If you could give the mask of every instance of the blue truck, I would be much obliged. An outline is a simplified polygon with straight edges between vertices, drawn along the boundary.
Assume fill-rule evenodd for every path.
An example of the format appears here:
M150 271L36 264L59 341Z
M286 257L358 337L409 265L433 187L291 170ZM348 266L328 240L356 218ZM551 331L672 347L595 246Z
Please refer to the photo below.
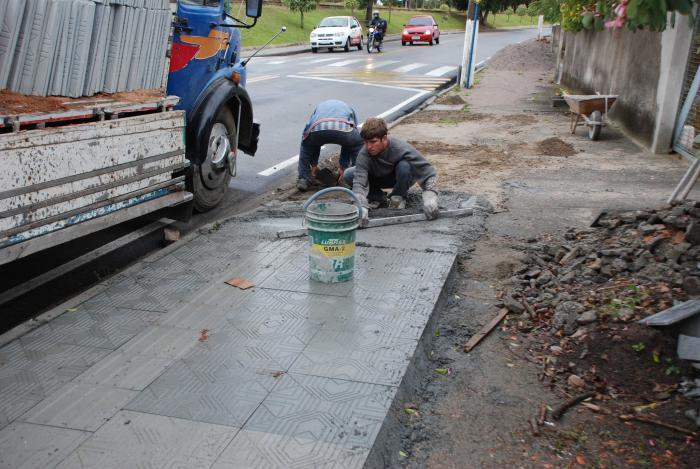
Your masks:
M59 109L44 111L0 110L0 265L157 210L170 209L173 218L188 218L192 210L204 212L220 204L236 171L236 157L239 151L255 155L260 127L253 119L253 105L245 88L246 76L245 62L241 60L240 29L254 27L262 12L262 0L245 0L245 19L233 18L229 0L179 0L173 13L169 46L164 45L170 56L166 92L102 95L64 100ZM25 3L16 8L29 8Z

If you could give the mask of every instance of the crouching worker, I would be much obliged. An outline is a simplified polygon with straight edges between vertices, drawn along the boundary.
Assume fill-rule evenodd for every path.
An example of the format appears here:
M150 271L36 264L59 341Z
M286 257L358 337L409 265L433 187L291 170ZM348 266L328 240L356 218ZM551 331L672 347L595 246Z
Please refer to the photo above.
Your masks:
M364 123L361 133L364 144L357 157L356 166L347 169L344 174L344 182L351 187L363 206L363 221L366 225L369 209L378 207L384 202L385 196L383 189L390 189L389 208L405 209L408 189L417 182L423 190L423 208L426 218L431 220L437 218L439 214L437 187L437 174L434 168L421 153L408 143L394 137L389 137L386 122L380 118L370 118Z
M341 146L338 181L342 179L345 169L355 164L358 152L362 148L363 142L357 127L357 119L355 111L345 102L338 100L327 100L318 104L309 120L304 128L299 155L297 188L302 191L308 190L310 184L316 176L321 147L327 144L336 144Z

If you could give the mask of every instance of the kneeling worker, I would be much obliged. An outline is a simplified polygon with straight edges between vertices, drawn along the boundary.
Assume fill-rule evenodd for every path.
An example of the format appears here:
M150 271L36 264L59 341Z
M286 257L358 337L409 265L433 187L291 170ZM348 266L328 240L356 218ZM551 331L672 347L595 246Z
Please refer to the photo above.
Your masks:
M356 166L345 170L344 181L357 195L363 207L363 222L367 221L367 209L376 208L383 203L385 195L382 189L391 189L389 208L405 209L407 192L414 183L418 183L423 191L423 209L427 219L436 219L439 213L437 189L437 174L434 168L421 153L408 143L394 137L389 138L386 122L380 118L369 118L363 125L361 134L364 144L357 157Z
M354 165L359 151L364 143L357 128L357 119L355 111L345 102L338 100L327 100L318 104L309 120L304 128L299 155L297 188L302 191L308 190L311 180L316 177L321 147L326 144L337 144L341 146L339 165L339 175L338 180L342 179L344 170L350 166Z

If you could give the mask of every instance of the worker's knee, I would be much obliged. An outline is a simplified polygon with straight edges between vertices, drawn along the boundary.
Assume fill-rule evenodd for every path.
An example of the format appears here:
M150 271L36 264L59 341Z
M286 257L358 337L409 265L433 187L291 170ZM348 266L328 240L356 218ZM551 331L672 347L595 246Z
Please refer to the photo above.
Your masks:
M397 163L395 167L395 171L397 179L405 178L411 176L411 166L406 160L402 160Z

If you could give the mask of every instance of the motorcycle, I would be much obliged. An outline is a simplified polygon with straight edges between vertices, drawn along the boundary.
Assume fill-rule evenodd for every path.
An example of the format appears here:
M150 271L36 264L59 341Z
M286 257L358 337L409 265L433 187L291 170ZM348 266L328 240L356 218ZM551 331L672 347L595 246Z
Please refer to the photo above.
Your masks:
M381 47L382 43L381 38L381 32L374 27L369 27L367 35L367 52L370 53L374 50L381 53Z

